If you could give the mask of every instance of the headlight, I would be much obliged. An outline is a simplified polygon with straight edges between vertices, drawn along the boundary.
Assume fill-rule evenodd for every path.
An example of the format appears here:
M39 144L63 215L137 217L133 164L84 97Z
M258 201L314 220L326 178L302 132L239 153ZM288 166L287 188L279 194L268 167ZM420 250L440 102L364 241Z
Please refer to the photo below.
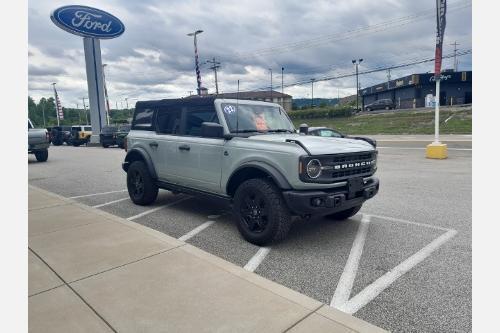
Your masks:
M320 161L317 159L311 159L307 164L306 168L306 172L309 177L313 179L318 178L321 174L321 170L322 166Z

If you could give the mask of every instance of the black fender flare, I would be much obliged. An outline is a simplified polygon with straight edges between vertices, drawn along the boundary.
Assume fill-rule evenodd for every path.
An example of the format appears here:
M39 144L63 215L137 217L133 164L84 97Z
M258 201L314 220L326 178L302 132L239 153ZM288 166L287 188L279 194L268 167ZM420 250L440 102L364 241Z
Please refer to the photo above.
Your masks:
M266 173L270 176L279 188L283 190L288 190L292 189L292 187L284 175L277 169L273 166L265 162L257 161L252 161L250 162L246 162L241 165L236 169L233 172L228 179L227 185L229 185L233 176L237 174L241 170L247 168L254 168Z
M122 163L122 168L126 173L132 161L139 160L143 160L147 167L150 174L153 179L158 179L157 174L154 165L150 156L145 149L141 148L142 147L138 147L132 149L128 151L123 164Z

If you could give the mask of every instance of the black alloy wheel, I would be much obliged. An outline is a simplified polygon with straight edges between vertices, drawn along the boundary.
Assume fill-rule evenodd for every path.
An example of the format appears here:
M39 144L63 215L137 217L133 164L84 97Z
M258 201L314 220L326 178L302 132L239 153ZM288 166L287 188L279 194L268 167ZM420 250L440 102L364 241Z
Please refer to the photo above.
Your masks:
M234 213L237 218L237 227L241 234L247 241L260 246L279 241L284 239L288 233L292 223L291 214L288 208L281 192L271 180L259 178L245 180L237 189L233 199L233 209Z
M135 204L142 205L148 205L152 203L156 200L158 193L158 187L152 177L151 177L147 168L143 161L134 161L128 169L127 174L127 187L129 195L131 199Z

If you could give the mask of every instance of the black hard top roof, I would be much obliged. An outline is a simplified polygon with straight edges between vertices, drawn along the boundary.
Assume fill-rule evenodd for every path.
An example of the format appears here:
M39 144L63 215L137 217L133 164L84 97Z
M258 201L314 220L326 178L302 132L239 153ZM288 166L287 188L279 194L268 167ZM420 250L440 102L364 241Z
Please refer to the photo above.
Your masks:
M157 100L143 101L138 101L136 104L136 108L142 107L145 108L149 107L166 106L178 105L187 106L213 106L216 97L205 97L188 98L168 99Z

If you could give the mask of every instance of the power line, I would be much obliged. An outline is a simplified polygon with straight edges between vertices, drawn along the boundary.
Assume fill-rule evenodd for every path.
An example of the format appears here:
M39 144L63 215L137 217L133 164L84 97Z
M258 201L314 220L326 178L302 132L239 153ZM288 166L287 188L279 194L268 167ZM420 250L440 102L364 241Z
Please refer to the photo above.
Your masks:
M376 24L350 30L345 32L322 36L302 41L287 43L273 47L260 49L246 54L242 53L236 53L234 58L242 59L278 53L281 53L319 46L328 42L336 41L355 37L366 34L384 31L406 25L425 18L435 17L435 8L428 9L415 14L397 18ZM471 1L469 0L448 4L448 13L458 10L466 8L471 6Z

